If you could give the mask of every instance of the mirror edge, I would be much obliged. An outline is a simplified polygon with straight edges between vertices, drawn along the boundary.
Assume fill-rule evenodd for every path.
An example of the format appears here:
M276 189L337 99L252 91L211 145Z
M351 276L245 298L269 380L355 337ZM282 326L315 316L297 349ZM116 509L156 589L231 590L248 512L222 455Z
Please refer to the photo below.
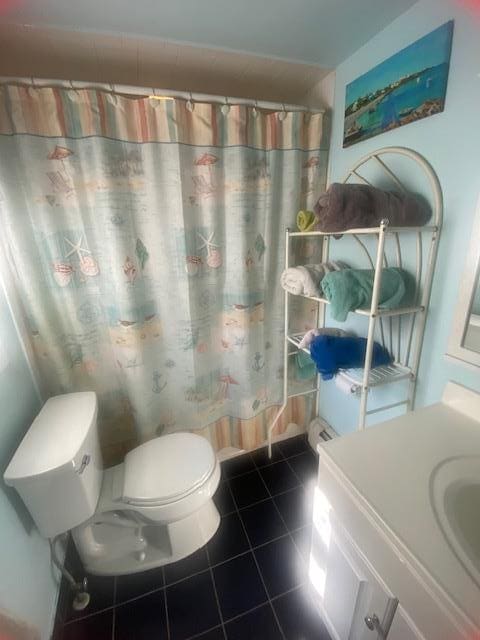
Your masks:
M480 260L480 196L478 196L472 231L471 239L464 267L459 284L459 292L456 306L453 317L452 326L449 338L446 355L450 357L454 358L464 364L469 364L480 367L480 354L463 346L467 323L469 318L474 288L477 284L477 278L479 270Z

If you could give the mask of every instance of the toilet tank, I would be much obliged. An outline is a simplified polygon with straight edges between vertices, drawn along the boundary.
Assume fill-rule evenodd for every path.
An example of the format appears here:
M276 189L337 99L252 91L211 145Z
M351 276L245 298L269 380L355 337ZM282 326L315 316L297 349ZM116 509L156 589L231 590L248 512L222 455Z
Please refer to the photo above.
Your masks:
M4 474L4 481L17 490L33 518L41 534L49 538L69 530L85 521L94 514L100 493L103 471L97 428L97 400L95 392L78 392L51 397L45 404L33 422L19 446Z

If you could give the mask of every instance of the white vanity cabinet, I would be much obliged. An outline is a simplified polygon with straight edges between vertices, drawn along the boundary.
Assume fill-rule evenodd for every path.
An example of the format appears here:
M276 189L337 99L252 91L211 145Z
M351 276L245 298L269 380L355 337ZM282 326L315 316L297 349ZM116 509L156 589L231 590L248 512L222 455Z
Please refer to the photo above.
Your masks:
M480 587L454 553L437 521L431 498L431 488L436 469L452 457L467 456L480 447L480 426L475 425L470 416L458 414L443 402L391 421L319 446L319 471L314 495L313 528L309 575L318 607L333 640L480 640Z

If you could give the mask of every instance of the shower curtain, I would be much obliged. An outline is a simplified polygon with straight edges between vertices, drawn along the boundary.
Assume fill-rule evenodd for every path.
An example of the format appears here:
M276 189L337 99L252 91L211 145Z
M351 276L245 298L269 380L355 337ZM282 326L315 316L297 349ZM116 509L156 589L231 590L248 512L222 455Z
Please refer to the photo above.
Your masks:
M308 207L325 185L326 151L322 149L322 115L296 112L264 112L247 107L128 97L102 91L4 86L0 93L0 217L4 247L27 322L29 334L45 395L92 389L98 394L101 442L108 458L120 457L133 443L185 428L207 436L216 449L252 448L264 442L267 425L281 399L283 332L283 296L278 283L284 260L284 229L293 223L298 209ZM290 419L304 418L305 402L298 400L279 427ZM307 308L303 326L309 326L313 309ZM306 255L314 250L306 244Z

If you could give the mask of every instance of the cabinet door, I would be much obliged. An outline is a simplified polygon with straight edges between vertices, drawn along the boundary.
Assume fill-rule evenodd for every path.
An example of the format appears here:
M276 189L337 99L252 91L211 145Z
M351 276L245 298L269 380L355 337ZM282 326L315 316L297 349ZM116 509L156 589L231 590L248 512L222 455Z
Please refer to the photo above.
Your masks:
M310 578L318 594L318 603L329 631L335 640L380 640L383 636L379 634L377 628L370 629L365 622L365 616L376 616L381 627L387 631L398 603L354 544L339 528L334 527L327 545L321 536L314 534L312 540L312 550L310 562Z
M396 610L388 636L388 640L425 640L423 635L419 631L404 609L399 605Z

